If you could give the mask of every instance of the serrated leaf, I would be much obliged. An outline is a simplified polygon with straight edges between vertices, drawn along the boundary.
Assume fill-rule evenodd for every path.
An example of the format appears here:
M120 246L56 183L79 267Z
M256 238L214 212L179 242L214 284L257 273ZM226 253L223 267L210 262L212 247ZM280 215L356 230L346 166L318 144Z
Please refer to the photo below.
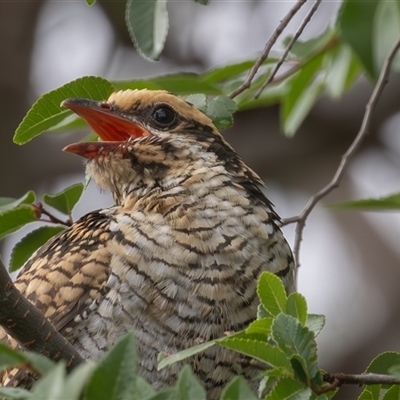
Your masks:
M144 57L153 60L158 60L163 49L168 30L168 17L165 0L128 0L125 17L128 30L132 40L140 54Z
M286 313L299 320L302 325L305 325L307 320L307 304L306 300L302 294L295 292L289 295L287 300L286 309Z
M34 203L36 199L36 194L32 191L28 191L28 192L19 198L18 199L2 197L0 199L0 213L10 210L17 207L22 204L30 204Z
M70 110L59 106L63 100L73 97L83 97L88 99L99 100L107 99L114 90L114 88L110 82L100 77L86 76L70 82L56 89L45 94L37 100L28 112L18 127L16 131L13 139L15 143L20 145L24 144L45 131L58 124L65 118L73 112Z
M0 239L19 229L25 225L31 222L37 221L38 219L36 216L35 210L31 206L27 205L20 205L18 207L2 213L0 215Z
M400 386L398 385L393 385L387 390L382 398L382 400L400 400Z
M66 229L61 226L43 226L31 232L21 239L14 247L11 254L10 264L9 271L13 272L21 268L34 252L45 243L52 237L62 231Z
M271 331L272 320L273 321L271 317L266 317L252 322L248 327L245 332L250 335L251 334L259 334L264 336L266 341Z
M306 325L309 330L313 332L315 337L317 337L322 330L325 324L325 316L323 315L312 314L308 314L307 317Z
M155 391L152 387L146 380L139 376L136 376L136 384L134 392L131 397L130 400L147 400L154 395Z
M278 382L273 389L265 398L265 400L309 400L311 396L312 392L310 388L306 386L302 383L288 378L281 378Z
M87 386L84 399L87 400L96 400L102 398L109 400L118 400L129 399L135 388L136 358L136 345L133 333L128 333L120 338L114 346L99 363L92 376Z
M8 387L0 387L0 397L3 398L3 397L7 399L8 400L26 400L31 399L31 394L28 390L20 388Z
M344 210L375 211L379 211L400 210L400 192L392 195L384 197L358 200L340 203L329 205L329 207L333 209Z
M264 271L260 276L257 287L257 293L261 303L265 310L273 316L277 316L278 314L286 311L286 306L287 298L284 286L280 278L272 273Z
M292 370L289 359L282 350L266 342L255 340L233 337L228 337L226 338L216 340L216 343L222 346L236 351L254 358L273 367L283 367L289 370Z
M191 370L190 365L185 365L182 369L180 373L176 387L177 389L178 395L175 400L185 400L189 399L198 400L206 400L206 392L197 379Z
M233 378L223 390L221 395L220 400L258 400L258 397L254 393L249 386L248 382L246 380L243 376L237 376Z
M219 129L225 129L232 125L233 125L233 114L237 111L238 107L234 101L228 97L223 95L220 95L209 100L207 109L206 113L212 120L215 126Z
M80 184L75 184L54 195L46 194L43 195L43 202L47 204L56 209L62 213L69 215L71 214L73 208L80 198L82 194L84 188L84 184L78 183Z
M274 320L271 329L272 337L278 346L290 359L293 355L298 354L303 357L307 364L307 378L313 380L316 378L320 380L320 376L317 360L316 345L313 332L306 327L302 326L298 320L288 315L280 314Z
M215 345L215 341L208 341L210 342L203 343L199 345L194 346L190 348L174 354L168 356L164 358L159 362L157 370L159 371L164 368L175 363L183 360L189 357L199 353Z
M350 45L359 58L370 77L376 78L376 72L374 64L373 49L374 34L373 29L373 24L377 7L380 1L373 1L361 2L357 0L347 0L343 2L338 22L342 39Z
M365 372L367 373L386 374L390 374L389 370L391 367L396 366L400 364L400 353L396 352L389 351L380 354L371 361ZM382 389L383 388L387 389L391 385L382 385Z

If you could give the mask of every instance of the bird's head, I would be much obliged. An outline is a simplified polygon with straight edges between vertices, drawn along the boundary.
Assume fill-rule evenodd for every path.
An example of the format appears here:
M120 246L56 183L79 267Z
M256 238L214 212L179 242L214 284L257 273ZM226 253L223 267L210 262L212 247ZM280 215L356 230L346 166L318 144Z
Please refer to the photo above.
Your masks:
M89 124L103 141L97 142L80 142L68 146L63 150L88 158L87 172L100 186L112 192L117 203L121 203L126 195L136 187L151 188L157 185L163 186L179 185L180 179L186 179L189 175L208 168L218 168L230 173L243 173L243 167L249 173L253 173L245 166L236 153L225 141L214 125L211 119L194 106L182 99L165 91L157 90L126 90L113 93L106 101L99 102L79 98L67 99L61 105L69 108L79 115Z

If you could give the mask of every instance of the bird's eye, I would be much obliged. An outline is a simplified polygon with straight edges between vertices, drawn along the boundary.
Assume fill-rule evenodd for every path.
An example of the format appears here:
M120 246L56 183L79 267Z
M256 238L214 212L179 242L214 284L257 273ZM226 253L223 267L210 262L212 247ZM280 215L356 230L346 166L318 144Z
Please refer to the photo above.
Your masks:
M158 125L162 127L168 127L172 125L176 120L176 114L174 110L167 106L163 105L161 105L154 109L151 115L153 119L157 124Z

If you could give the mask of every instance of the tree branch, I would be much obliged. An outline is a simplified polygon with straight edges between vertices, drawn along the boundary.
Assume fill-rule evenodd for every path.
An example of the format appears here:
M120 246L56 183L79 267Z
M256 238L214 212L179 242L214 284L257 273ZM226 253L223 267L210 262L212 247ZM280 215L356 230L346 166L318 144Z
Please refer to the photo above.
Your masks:
M60 334L40 311L24 297L14 285L3 263L0 258L0 324L7 333L12 337L24 348L42 355L54 361L62 359L66 360L68 370L72 369L84 361L84 360L71 344Z
M295 231L294 255L297 267L300 267L299 255L301 243L303 235L303 231L308 217L318 202L333 190L338 187L341 181L350 161L360 146L364 138L368 134L373 111L377 104L387 82L392 62L396 54L400 47L400 36L391 49L386 57L378 80L375 86L371 96L366 106L366 108L360 129L354 140L343 156L335 174L330 182L324 187L310 198L300 215L283 220L281 225L286 225L290 223L297 223Z
M256 99L260 96L262 92L270 82L272 82L276 74L286 59L287 56L295 43L301 35L307 25L318 8L322 0L316 0L304 19L287 46L282 55L276 64L269 77L256 94L255 97Z
M306 2L308 0L298 0L295 4L289 11L282 20L266 44L264 49L261 55L257 60L251 69L245 81L239 87L229 94L229 97L233 99L235 97L250 87L251 84L260 67L267 58L273 45L295 15Z

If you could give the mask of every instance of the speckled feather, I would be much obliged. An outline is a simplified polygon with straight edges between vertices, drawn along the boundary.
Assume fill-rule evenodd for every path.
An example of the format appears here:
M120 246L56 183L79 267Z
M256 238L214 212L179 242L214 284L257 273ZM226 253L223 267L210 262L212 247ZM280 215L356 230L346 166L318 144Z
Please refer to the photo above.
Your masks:
M158 372L156 359L159 352L171 354L204 341L223 336L225 332L242 330L256 317L257 304L256 283L261 272L267 270L280 276L289 292L294 290L294 269L291 251L277 225L278 217L260 188L262 181L240 158L217 131L209 118L185 101L164 91L121 91L112 95L108 101L114 112L142 127L148 134L136 139L120 143L114 150L104 149L88 162L87 171L99 185L113 193L117 206L86 215L43 247L27 264L16 281L16 285L29 300L39 307L60 332L68 338L85 358L99 358L125 332L134 330L139 346L139 373L157 389L173 384L181 367L181 363ZM209 400L218 399L222 388L235 374L243 373L255 384L256 370L243 370L237 362L239 355L216 346L188 360L195 373L206 387ZM176 118L173 125L161 127L152 120L152 110L161 104L167 105L175 112ZM0 330L0 340L7 336Z

